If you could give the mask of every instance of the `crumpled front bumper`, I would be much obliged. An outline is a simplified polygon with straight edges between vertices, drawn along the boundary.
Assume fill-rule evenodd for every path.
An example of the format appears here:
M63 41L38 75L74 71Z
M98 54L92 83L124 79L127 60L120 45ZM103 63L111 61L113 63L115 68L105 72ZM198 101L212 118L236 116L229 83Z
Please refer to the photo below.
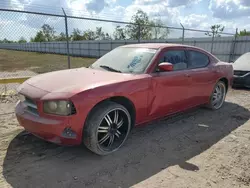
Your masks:
M77 145L81 143L81 139L80 141L79 136L76 132L69 132L70 123L68 119L66 118L62 118L61 120L55 119L51 119L38 116L26 111L25 106L22 102L19 101L16 106L15 111L16 116L19 123L26 130L36 136L50 142L61 145Z

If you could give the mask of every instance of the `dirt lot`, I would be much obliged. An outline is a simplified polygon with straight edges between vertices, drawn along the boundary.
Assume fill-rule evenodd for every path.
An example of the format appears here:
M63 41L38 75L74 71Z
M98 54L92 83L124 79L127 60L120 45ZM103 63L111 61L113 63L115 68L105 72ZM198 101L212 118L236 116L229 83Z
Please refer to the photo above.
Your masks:
M105 157L100 157L93 154L83 147L63 147L48 143L37 138L25 132L19 127L15 118L14 114L5 114L13 111L15 103L15 99L8 101L2 101L0 104L0 114L6 113L0 116L0 173L1 171L0 184L0 188L9 187L51 187L55 188L72 187L106 187L110 188L115 187L200 187L250 187L250 123L249 119L250 115L250 91L238 90L231 90L228 95L227 100L223 108L216 112L205 109L194 110L176 117L154 122L146 126L134 129L126 143L120 150L113 154Z

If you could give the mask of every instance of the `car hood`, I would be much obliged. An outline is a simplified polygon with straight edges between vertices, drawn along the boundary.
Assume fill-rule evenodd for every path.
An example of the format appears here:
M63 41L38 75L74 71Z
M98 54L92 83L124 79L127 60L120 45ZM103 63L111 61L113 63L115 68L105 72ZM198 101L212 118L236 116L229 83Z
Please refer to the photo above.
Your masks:
M233 69L237 71L250 71L250 63L248 64L233 63L232 66L233 64Z
M249 52L247 53L246 53L239 57L232 65L233 65L233 69L239 71L250 71L250 52Z
M120 82L132 79L137 76L130 74L125 74L112 72L101 70L97 70L89 68L80 68L76 69L71 69L59 71L56 71L39 75L31 78L25 82L30 85L48 92L64 92L77 93L81 91L94 88L99 86L111 84Z

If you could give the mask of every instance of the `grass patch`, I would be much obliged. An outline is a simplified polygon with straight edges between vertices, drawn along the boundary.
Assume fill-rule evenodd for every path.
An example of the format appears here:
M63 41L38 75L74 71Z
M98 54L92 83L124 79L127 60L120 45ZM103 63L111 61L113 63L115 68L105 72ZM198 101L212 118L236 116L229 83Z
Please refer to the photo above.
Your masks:
M37 73L42 73L66 69L68 68L67 57L68 56L62 55L52 54L48 54L33 52L14 51L12 50L2 50L1 48L0 53L0 70L2 71L6 71L11 72L21 70L28 70L26 69L33 71ZM71 68L87 67L91 64L96 61L96 58L71 57Z

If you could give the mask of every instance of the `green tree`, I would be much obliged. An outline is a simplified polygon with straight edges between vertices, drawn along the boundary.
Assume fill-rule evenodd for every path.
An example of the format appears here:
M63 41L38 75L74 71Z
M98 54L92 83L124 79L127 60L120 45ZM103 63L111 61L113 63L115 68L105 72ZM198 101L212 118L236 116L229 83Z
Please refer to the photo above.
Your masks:
M58 37L57 35L55 38L56 41L66 41L67 39L66 35L64 34L66 33L61 32Z
M104 40L112 40L112 37L107 33L106 32Z
M93 31L89 29L88 30L83 32L84 41L85 40L96 40L96 33Z
M31 38L31 42L47 42L55 40L56 36L55 38L55 32L54 28L47 24L44 24L41 28L41 30L37 32L35 37L33 38Z
M44 35L42 31L38 31L40 32L37 32L36 36L33 38L31 38L31 42L46 42L45 36Z
M157 20L152 20L150 24L152 26L151 30L152 38L155 39L163 39L167 38L168 34L169 34L169 30L164 24L161 19L155 19Z
M85 39L82 34L82 32L78 29L73 29L73 31L71 37L72 40L75 41L85 40Z
M117 25L113 34L113 36L115 40L125 40L126 38L125 31L126 33L125 29L118 25L118 27Z
M2 40L0 40L0 43L16 43L13 41L11 41L5 38Z
M105 34L102 30L102 27L96 27L96 33L95 31L96 37L96 39L100 40L104 40L105 38Z
M212 32L206 32L205 35L209 36L213 36L214 33L214 37L220 37L221 36L220 33L224 31L225 27L219 24L215 25L213 25L210 27L211 31Z
M141 10L137 10L136 14L132 16L131 22L134 24L127 25L126 28L126 32L127 36L131 39L136 39L138 40L140 36L140 39L151 39L152 36L151 31L150 22L149 18L147 14Z
M18 43L27 43L27 40L23 37L21 37L18 41Z
M47 24L45 24L40 28L42 28L42 32L45 38L45 40L49 42L49 41L53 41L55 38L55 32L54 28Z
M238 33L238 36L250 36L250 31L248 31L245 29L241 31Z

